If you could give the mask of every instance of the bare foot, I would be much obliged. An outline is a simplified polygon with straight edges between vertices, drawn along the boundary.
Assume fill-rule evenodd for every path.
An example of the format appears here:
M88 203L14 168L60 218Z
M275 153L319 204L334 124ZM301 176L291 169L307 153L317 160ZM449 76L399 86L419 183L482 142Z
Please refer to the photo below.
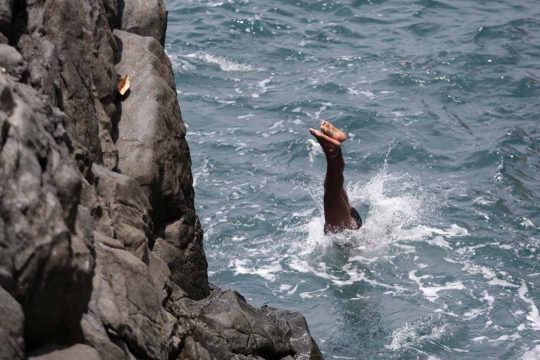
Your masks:
M341 143L338 141L324 134L320 131L310 128L310 132L317 140L321 146L327 158L331 158L337 155L341 148Z
M338 141L341 143L345 141L346 139L346 134L342 131L338 129L330 123L326 121L322 121L320 127L321 131L326 135L333 139Z

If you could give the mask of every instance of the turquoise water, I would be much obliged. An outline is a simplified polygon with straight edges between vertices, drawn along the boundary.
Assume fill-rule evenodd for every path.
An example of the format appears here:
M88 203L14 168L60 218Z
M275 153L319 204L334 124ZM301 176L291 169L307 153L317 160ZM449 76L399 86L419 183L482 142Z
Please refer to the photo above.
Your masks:
M179 100L187 127L192 158L197 210L203 225L211 282L240 292L256 307L264 304L302 311L326 359L540 359L540 120L540 4L536 1L432 1L366 0L332 1L282 0L168 1L169 23L166 49L175 70ZM321 149L307 132L322 120L328 120L349 134L344 146L347 188L351 201L364 218L364 228L332 237L324 237L321 201L325 162Z

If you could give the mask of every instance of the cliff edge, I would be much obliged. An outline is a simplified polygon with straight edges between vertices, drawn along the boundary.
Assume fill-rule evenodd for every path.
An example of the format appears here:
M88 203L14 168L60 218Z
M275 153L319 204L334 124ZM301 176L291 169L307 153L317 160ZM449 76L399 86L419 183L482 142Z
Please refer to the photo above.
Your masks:
M323 359L319 349L310 335L305 319L298 313L266 307L255 309L236 291L222 291L208 282L207 263L202 241L203 231L195 211L189 148L185 139L186 131L178 104L173 70L163 48L167 23L167 14L163 0L1 0L0 5L0 359L76 359L80 360L177 359ZM121 96L117 88L119 78L126 75L131 79L131 89Z

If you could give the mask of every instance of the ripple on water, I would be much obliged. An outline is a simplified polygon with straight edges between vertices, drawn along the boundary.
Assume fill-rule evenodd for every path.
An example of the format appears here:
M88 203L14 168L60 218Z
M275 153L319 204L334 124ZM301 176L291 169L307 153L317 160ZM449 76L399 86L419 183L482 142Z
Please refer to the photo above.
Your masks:
M342 2L322 1L195 0L182 2L168 1L169 19L166 49L174 68L178 92L192 157L196 207L204 229L211 281L244 294L255 305L265 304L302 311L326 358L367 358L472 359L479 358L534 359L538 357L540 258L540 213L538 99L540 68L540 9L533 0L518 2L425 1L410 3L382 0ZM349 137L344 146L347 192L364 219L363 229L332 236L323 236L322 189L325 162L322 150L306 130L324 119L344 129Z

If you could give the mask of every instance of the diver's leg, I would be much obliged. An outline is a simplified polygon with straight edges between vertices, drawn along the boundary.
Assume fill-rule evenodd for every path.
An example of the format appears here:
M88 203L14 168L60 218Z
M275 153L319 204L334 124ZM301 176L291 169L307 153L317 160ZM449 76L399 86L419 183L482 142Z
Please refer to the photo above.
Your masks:
M348 195L345 189L343 187L342 192L342 196L347 203L350 210L352 207L349 201ZM327 180L325 176L324 187L325 192L326 192L327 184Z
M327 171L325 181L324 204L325 220L327 228L331 232L339 232L345 229L357 229L356 223L350 214L350 207L346 193L343 188L344 178L343 174L345 165L341 150L341 142L332 138L317 130L310 129L311 134L316 138L324 150L327 160Z

